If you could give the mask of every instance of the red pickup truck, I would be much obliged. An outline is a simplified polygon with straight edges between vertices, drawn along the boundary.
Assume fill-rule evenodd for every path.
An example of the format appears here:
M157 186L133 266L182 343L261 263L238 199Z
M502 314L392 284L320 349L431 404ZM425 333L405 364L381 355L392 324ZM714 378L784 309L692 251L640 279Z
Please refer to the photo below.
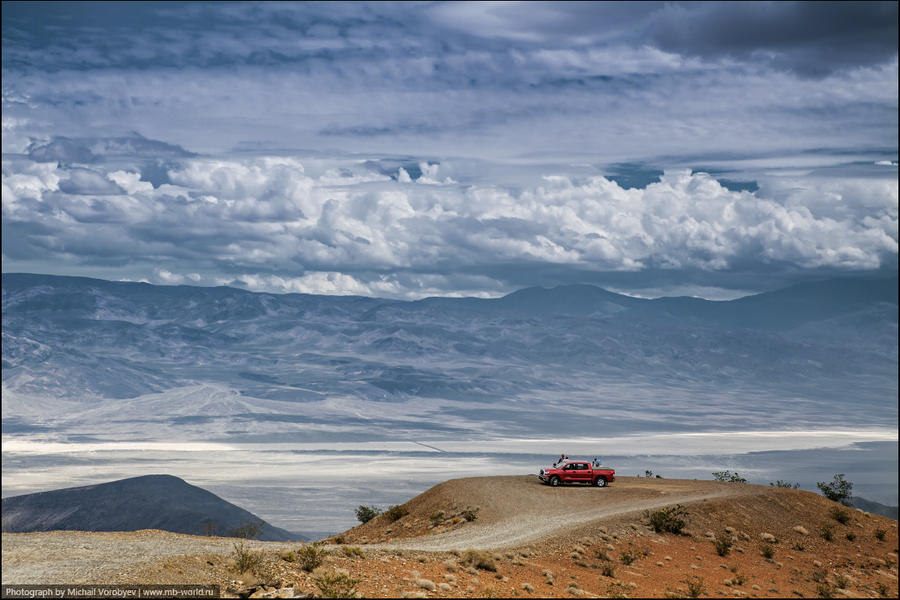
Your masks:
M615 480L615 470L607 467L593 467L590 461L569 461L558 466L541 468L538 476L541 481L552 486L557 486L563 483L583 483L592 484L598 487L604 487Z

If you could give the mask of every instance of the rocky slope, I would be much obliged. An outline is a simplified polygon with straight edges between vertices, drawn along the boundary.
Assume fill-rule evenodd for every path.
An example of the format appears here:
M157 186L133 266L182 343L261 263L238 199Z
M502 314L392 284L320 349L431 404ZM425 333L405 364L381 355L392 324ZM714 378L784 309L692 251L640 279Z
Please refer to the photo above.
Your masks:
M853 509L847 509L816 494L792 489L706 481L653 479L622 477L607 489L580 487L547 488L533 477L463 478L442 483L402 505L407 513L394 521L385 514L316 546L197 537L150 531L99 534L66 532L3 535L3 582L218 583L226 594L287 597L339 592L342 583L366 597L626 597L698 596L703 597L895 597L897 593L897 521ZM661 510L684 521L680 533L653 530L650 518ZM304 555L320 554L323 563L310 572L304 570ZM252 564L242 573L236 561L242 556Z

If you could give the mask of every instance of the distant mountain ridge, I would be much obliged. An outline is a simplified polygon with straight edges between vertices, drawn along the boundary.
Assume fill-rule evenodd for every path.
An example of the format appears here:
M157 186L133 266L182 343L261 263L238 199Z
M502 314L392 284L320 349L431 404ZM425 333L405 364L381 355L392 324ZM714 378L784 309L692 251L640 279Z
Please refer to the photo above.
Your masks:
M880 425L897 417L897 277L826 280L728 301L676 298L640 299L581 284L551 288L526 288L497 299L439 298L405 301L361 297L263 293L224 287L163 286L72 277L7 273L2 275L4 417L20 434L65 424L80 431L94 431L97 423L137 419L182 431L190 422L208 424L210 434L226 438L247 434L323 435L332 428L391 440L404 430L451 436L482 429L487 420L501 419L513 434L594 433L586 419L546 419L550 410L575 415L589 406L605 427L619 432L701 428L714 405L715 427L742 427L751 419L757 428L799 421L818 425ZM129 413L114 413L112 404L87 413L52 403L55 398L82 404L102 399L133 399L172 392L184 395L175 415L153 409L159 398L129 406ZM383 410L351 410L351 402L405 402L415 399L417 415L390 416ZM352 399L313 410L310 404L331 396ZM225 412L211 412L189 405L195 399ZM841 411L848 399L866 410ZM199 394L188 393L199 386L222 391Z
M269 541L306 541L305 536L272 526L249 512L209 492L170 475L147 475L100 484L2 498L2 532L25 532L63 530L92 531L133 531L143 529L154 529L198 535L237 536ZM258 532L254 535L240 535L240 529L260 523Z
M896 305L898 301L898 278L846 278L803 283L774 291L751 295L728 301L715 301L692 297L664 297L647 299L618 294L590 284L562 285L550 288L536 287L524 288L496 299L431 297L415 301L390 300L360 296L339 296L293 293L254 292L232 287L164 286L138 282L118 282L82 277L13 273L2 273L4 304L15 301L12 295L28 288L71 292L62 305L42 306L36 293L25 299L32 309L50 308L57 310L90 306L83 302L86 289L112 292L124 300L158 301L180 296L190 301L215 301L233 297L249 299L279 298L294 306L307 308L329 304L342 309L368 309L386 306L415 310L424 307L438 307L448 310L481 310L495 312L582 316L613 314L624 310L654 308L673 316L705 319L717 322L733 321L738 315L745 320L749 312L753 318L743 326L783 326L794 321L802 322L827 318L882 302ZM264 314L265 301L245 310L217 315L224 318L245 318Z

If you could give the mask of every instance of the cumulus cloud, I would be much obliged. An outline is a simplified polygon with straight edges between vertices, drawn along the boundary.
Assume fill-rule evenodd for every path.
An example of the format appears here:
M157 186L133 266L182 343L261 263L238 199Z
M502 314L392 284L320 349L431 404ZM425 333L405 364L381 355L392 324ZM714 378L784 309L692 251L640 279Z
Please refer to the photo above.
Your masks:
M897 264L897 182L890 175L896 154L898 80L896 3L815 4L535 3L526 11L512 3L351 4L279 3L88 5L13 3L3 9L3 269L104 269L103 274L165 282L229 283L266 289L407 296L435 293L499 294L512 286L575 280L594 273L744 273L806 269L871 269Z
M252 159L191 159L168 173L172 183L155 188L132 171L89 172L115 187L115 193L91 194L84 189L66 190L64 183L84 176L83 169L21 160L3 162L3 214L6 231L24 239L36 258L76 259L84 264L101 263L111 256L138 265L153 257L157 282L194 282L187 273L208 272L200 281L234 283L253 289L403 297L442 292L455 272L484 277L466 291L496 294L505 284L495 276L494 266L559 265L591 271L623 271L697 269L711 272L786 264L798 268L875 269L897 256L898 190L896 180L798 180L753 192L729 190L708 174L671 170L646 187L625 189L605 177L546 176L540 184L520 190L497 185L464 185L439 180L439 166L421 163L423 183L375 176L359 162L311 176L297 158L263 157ZM28 230L35 221L43 225L38 232Z

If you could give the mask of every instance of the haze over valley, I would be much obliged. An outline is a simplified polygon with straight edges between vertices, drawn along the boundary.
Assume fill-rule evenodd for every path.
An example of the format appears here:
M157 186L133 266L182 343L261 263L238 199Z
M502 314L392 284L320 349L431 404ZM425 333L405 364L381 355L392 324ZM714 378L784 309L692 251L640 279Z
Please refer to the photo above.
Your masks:
M857 473L859 494L896 504L896 481L888 476L896 440L897 279L830 280L720 303L688 298L636 299L589 286L526 289L498 299L429 299L413 301L250 292L238 289L167 286L24 274L3 274L3 358L4 494L43 491L64 477L76 483L98 483L140 473L167 472L213 484L212 492L231 491L231 500L255 512L281 504L280 495L305 496L302 510L277 525L299 532L335 531L353 520L351 504L373 496L386 502L452 475L488 471L534 472L558 452L602 455L618 468L706 478L725 463L757 477L802 479L812 489L811 471L841 463L840 453L811 454L788 474L783 453L852 446L870 456L873 476ZM326 496L337 491L344 499L340 515ZM318 530L315 522L335 524Z

